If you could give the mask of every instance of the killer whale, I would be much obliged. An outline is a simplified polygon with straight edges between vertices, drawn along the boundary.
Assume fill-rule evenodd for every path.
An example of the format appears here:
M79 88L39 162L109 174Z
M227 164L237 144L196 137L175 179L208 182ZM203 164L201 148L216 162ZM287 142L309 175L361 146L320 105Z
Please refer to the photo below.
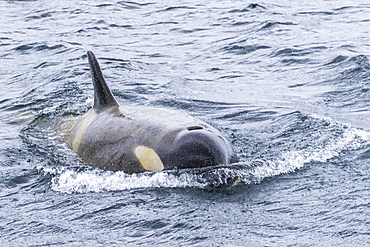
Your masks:
M129 174L151 171L156 171L178 169L199 168L231 164L239 161L230 142L217 130L209 125L195 118L179 112L165 109L139 106L132 107L119 105L109 88L105 80L99 64L93 52L89 51L87 53L94 89L94 103L92 108L86 113L71 120L66 129L66 141L69 147L80 156L83 161L88 165L111 171L122 171Z

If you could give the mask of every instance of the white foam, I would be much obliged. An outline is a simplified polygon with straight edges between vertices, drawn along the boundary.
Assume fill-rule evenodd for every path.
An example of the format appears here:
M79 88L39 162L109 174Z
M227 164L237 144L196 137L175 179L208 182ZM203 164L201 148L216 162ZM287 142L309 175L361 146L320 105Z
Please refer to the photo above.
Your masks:
M145 173L139 174L134 174L130 175L122 172L113 172L96 170L86 171L76 171L68 169L61 169L52 180L51 188L55 191L65 193L84 193L91 192L114 191L118 191L143 188L157 188L161 187L168 188L195 187L204 187L204 184L197 182L195 175L189 174L182 174L177 176L166 172ZM55 174L54 170L51 174Z
M356 150L369 145L370 133L364 130L353 128L349 125L345 125L335 122L329 122L333 126L340 127L343 131L341 137L334 136L328 140L323 140L322 143L316 143L316 146L307 148L303 150L287 151L270 160L264 160L260 166L255 166L251 173L255 180L259 182L265 178L279 175L289 173L301 168L306 164L312 162L325 162L333 158L340 156L343 151L347 151ZM320 119L328 121L328 119L320 118ZM320 117L312 116L316 119Z

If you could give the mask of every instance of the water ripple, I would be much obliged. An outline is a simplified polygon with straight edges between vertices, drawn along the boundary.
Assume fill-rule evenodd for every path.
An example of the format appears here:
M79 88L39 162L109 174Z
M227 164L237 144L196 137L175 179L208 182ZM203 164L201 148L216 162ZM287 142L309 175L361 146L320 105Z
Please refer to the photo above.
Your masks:
M366 0L298 2L282 0L279 4L237 1L205 2L185 1L177 3L144 1L81 2L71 1L15 1L2 1L3 12L0 23L0 81L2 88L0 95L0 220L0 246L51 245L190 245L213 246L237 245L274 246L297 245L318 246L323 244L341 246L362 246L367 243L369 163L370 66L368 52L368 27L370 6ZM133 175L101 171L84 165L77 155L67 148L55 130L62 119L86 112L92 105L93 89L85 50L93 50L97 55L108 83L121 104L150 105L184 111L213 125L230 139L241 162L207 175L193 171L173 171ZM241 183L229 191L206 190L211 185L206 175L218 178L220 183L231 176L240 176Z

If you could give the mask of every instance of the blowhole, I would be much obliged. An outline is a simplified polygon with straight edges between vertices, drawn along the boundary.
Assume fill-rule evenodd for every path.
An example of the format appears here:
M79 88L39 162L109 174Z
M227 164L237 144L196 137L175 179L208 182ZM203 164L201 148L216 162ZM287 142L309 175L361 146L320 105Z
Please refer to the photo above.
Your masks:
M197 130L201 130L205 128L202 126L191 126L187 128L189 132L190 131Z

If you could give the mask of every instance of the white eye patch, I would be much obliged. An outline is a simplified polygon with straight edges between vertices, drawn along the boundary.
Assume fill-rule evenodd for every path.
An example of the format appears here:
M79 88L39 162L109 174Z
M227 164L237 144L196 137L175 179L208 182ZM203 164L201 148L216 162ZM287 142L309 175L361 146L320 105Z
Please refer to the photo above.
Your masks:
M135 154L144 169L148 171L160 171L164 169L163 163L162 162L160 158L153 149L143 146L137 146L134 151Z

